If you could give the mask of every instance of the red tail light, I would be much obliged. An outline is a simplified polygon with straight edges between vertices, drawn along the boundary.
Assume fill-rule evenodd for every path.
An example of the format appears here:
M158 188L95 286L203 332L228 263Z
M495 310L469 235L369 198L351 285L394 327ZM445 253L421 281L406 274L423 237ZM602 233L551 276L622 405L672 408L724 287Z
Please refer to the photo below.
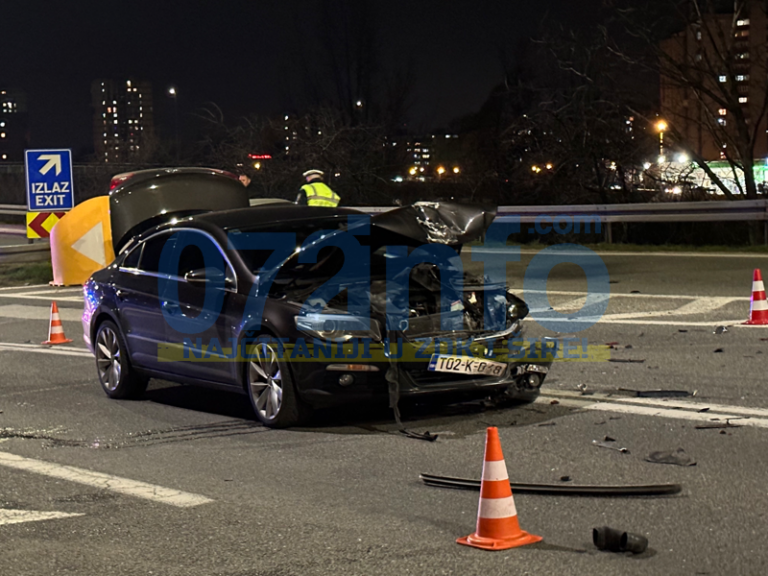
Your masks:
M118 186L132 177L134 173L122 173L124 174L119 174L113 177L110 184L110 191L114 189Z

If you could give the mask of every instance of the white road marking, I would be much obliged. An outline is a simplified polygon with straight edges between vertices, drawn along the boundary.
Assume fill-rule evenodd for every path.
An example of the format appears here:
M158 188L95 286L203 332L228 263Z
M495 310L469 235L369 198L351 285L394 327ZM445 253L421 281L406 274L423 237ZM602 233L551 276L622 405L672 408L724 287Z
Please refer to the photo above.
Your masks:
M50 512L24 510L4 509L0 509L0 526L4 525L47 520L82 516L85 514L79 513L68 513L52 511Z
M554 391L542 391L537 403L549 404L552 398L556 398L561 404L586 410L602 411L674 419L688 420L713 424L724 423L729 420L738 425L768 428L768 409L754 408L686 401L630 397L614 397L603 394L583 395L573 392L552 390ZM707 407L708 412L698 412Z
M20 286L12 286L4 287L0 288L0 291L21 290L40 288L48 286L47 284L40 284L42 285Z
M129 479L70 466L62 465L19 456L8 452L0 452L0 465L20 470L36 473L93 487L108 490L126 495L183 508L192 507L213 502L213 500L203 496Z
M610 296L610 298L652 299L687 300L694 300L707 297L695 295L674 295L631 293L595 293L592 297L601 296ZM529 290L526 292L530 293L586 297L587 292L583 291L538 290L537 290ZM745 297L724 297L734 301L744 301L748 302L752 299L748 296ZM509 289L514 293L525 294L522 287Z
M50 317L50 310L48 307L25 305L17 305L10 304L6 305L0 305L0 317L33 320L48 320ZM80 321L83 313L81 310L70 308L59 308L59 316L62 321Z
M49 347L40 345L30 344L0 343L0 351L8 351L25 352L72 356L93 358L89 350L82 348L77 348L65 346L53 346Z
M59 297L54 295L48 296L27 295L23 293L16 293L14 294L0 294L0 298L12 298L30 300L40 300L50 302L54 300L58 302L74 302L83 303L83 297Z

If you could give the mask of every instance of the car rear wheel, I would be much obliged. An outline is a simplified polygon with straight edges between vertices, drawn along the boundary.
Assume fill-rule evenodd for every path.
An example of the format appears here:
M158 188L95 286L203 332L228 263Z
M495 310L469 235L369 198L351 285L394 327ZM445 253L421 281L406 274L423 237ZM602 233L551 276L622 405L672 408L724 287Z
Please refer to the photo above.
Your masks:
M310 414L310 409L297 395L287 364L283 359L279 358L277 345L271 337L264 335L257 338L245 368L246 388L257 419L268 427L279 428L294 426L307 420Z
M101 386L110 398L120 399L139 398L145 391L148 384L148 378L138 374L132 366L128 357L126 346L117 326L112 321L105 321L99 326L95 339L95 353L98 373Z

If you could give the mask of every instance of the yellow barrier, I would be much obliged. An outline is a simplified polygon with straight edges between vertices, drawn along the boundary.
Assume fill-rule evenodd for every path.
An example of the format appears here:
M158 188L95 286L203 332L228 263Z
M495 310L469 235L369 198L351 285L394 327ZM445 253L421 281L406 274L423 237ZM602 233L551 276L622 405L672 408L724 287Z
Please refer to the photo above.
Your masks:
M115 257L112 242L108 196L100 196L83 202L77 205L62 218L51 230L50 242L53 273L53 285L60 286L81 285L96 271L105 267L113 261Z

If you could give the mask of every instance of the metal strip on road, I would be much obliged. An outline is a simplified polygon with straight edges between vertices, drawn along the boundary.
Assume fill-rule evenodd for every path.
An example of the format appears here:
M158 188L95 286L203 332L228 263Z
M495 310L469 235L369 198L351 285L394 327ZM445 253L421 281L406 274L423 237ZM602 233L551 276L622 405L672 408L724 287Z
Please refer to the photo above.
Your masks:
M768 429L768 409L755 408L705 403L678 401L661 401L643 398L623 398L597 394L589 395L564 391L542 391L536 403L549 404L552 399L557 399L560 404L585 410L607 412L695 421L711 424L737 420L739 426L749 426ZM708 412L699 412L705 408L709 408Z
M70 466L57 464L19 456L8 452L0 452L0 465L12 468L85 485L155 502L166 504L177 507L187 508L213 502L213 500L203 496L129 479Z

